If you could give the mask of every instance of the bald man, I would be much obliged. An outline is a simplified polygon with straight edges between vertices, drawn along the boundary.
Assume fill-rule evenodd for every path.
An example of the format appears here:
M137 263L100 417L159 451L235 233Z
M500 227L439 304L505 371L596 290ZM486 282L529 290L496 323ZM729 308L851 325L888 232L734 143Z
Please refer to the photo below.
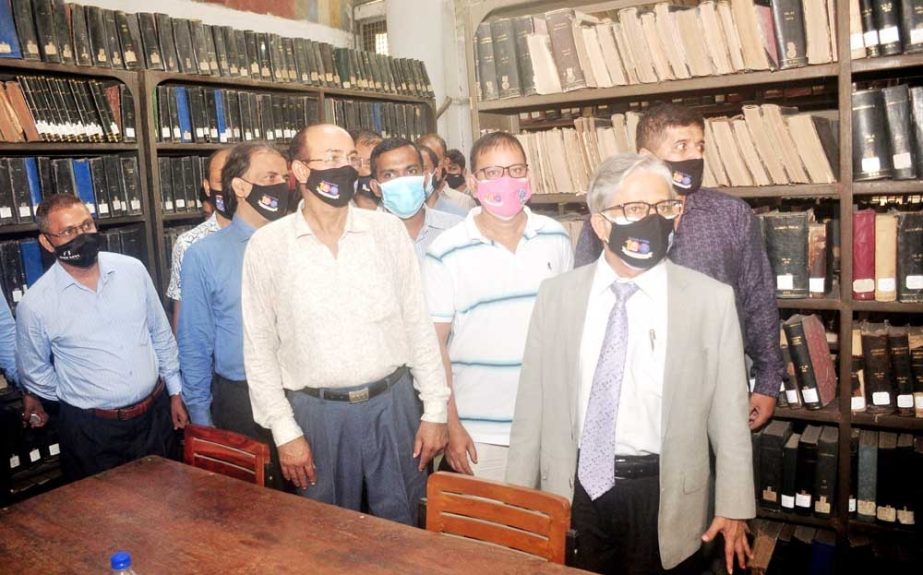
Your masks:
M182 265L186 252L191 245L213 233L228 226L233 218L233 211L229 211L222 188L221 179L221 172L226 162L229 150L225 148L214 152L207 160L207 178L202 181L202 190L206 199L205 203L210 203L213 208L212 214L203 222L194 228L180 235L175 242L173 246L170 274L170 280L166 294L172 302L172 325L175 332L179 319L181 296L181 281Z
M255 422L272 431L284 477L294 482L303 496L358 511L364 485L371 514L408 524L416 523L417 503L425 491L426 465L447 443L447 403L449 395L435 331L428 316L414 247L401 221L390 214L356 208L352 203L359 162L352 138L343 129L330 125L317 125L301 130L291 145L290 158L303 200L296 212L258 230L251 239L244 258L242 301L245 367Z

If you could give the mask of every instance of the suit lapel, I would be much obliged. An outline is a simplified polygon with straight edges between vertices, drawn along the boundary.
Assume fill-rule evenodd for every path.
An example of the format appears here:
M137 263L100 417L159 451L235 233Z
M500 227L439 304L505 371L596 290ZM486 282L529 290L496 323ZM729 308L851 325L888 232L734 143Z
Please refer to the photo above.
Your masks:
M590 291L595 275L596 263L585 266L575 271L574 276L573 293L563 295L569 298L570 308L563 317L565 324L564 338L566 363L569 377L568 381L563 383L568 386L567 393L568 398L571 429L575 430L576 412L581 376L580 371L580 351Z
M666 433L677 388L681 381L684 366L688 368L685 359L684 350L691 349L687 341L690 330L682 329L692 321L690 311L693 304L686 295L686 282L681 278L676 265L671 262L667 262L668 332L662 396L662 438Z

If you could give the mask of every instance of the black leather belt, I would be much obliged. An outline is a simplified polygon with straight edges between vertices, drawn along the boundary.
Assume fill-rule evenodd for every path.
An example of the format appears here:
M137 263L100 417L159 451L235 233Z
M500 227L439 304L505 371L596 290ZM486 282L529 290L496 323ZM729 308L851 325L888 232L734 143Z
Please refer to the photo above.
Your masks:
M324 400L358 403L364 402L386 391L396 383L400 381L409 370L406 366L402 366L389 375L382 379L365 385L345 388L305 388L299 391Z
M634 479L647 477L651 477L659 475L659 455L655 454L640 456L615 456L615 477L619 479Z

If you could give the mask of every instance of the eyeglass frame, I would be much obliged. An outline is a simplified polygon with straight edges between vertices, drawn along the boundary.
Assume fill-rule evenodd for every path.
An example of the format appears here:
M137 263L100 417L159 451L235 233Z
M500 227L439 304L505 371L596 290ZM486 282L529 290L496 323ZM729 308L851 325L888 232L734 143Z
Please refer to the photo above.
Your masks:
M648 202L638 200L614 205L604 209L600 213L605 217L606 212L613 210L621 210L621 218L631 222L639 221L648 216L654 211L659 215L667 219L673 220L682 215L684 207L683 201L679 199L666 199L652 204ZM648 209L646 214L636 219L631 219L626 216L625 206L633 204L641 204L646 205ZM661 214L658 206L667 204L678 206L679 212L672 216L668 216Z
M508 175L513 178L520 178L527 177L529 172L529 165L526 163L518 163L505 166L488 166L481 168L471 174L478 180L481 181L488 180L486 181L501 179L504 175ZM495 178L484 177L484 178L477 175L489 169L497 168L501 169L500 175ZM510 170L521 165L525 171L521 176L514 176Z
M340 163L335 161L339 156L346 160L346 164L351 166L355 169L362 167L362 161L357 152L355 152L348 154L340 150L327 150L327 158L319 158L297 159L299 161L307 165L308 164L316 162L320 162L329 167L333 164ZM337 168L341 166L333 166Z

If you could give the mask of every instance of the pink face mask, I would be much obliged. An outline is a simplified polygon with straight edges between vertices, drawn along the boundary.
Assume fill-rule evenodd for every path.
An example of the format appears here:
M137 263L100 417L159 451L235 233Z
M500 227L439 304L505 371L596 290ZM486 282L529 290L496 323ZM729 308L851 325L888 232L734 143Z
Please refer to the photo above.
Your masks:
M476 196L483 208L498 218L505 220L511 219L521 212L525 203L529 200L532 194L528 178L514 178L505 176L495 180L478 181Z

